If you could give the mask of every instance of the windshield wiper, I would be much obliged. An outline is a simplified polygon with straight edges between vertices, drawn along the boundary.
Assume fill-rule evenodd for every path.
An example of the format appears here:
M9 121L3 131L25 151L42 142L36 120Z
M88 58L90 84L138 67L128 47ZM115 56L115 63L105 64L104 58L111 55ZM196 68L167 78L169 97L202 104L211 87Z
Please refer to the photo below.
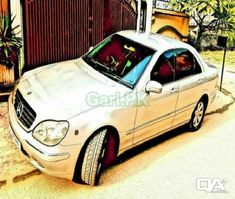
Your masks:
M110 68L106 66L95 60L94 59L87 56L83 58L85 59L85 60L90 63L95 64L93 65L99 72L100 70L98 69L101 69L96 66L99 66L108 71L110 71Z
M114 73L109 69L109 72L112 72L110 73L104 71L100 71L101 73L111 78L112 79L116 80L125 85L126 86L130 87L131 89L132 87L132 85L125 81L119 76Z
M110 77L110 78L118 81L126 86L130 88L132 88L132 85L122 79L121 77L114 73L112 69L95 60L94 59L87 56L88 57L84 57L84 59L88 62L93 64L92 66L101 73L105 75L106 76ZM102 67L101 68L97 67L98 66ZM104 70L100 70L102 69L100 68L105 69Z

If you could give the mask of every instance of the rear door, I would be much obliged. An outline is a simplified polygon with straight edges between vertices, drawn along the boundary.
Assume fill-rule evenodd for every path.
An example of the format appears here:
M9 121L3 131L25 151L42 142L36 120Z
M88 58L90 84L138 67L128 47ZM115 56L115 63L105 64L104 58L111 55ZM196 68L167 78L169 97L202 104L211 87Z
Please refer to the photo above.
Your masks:
M176 81L178 82L179 88L179 92L177 104L176 109L176 113L173 125L179 125L179 124L187 122L191 117L192 112L197 103L201 97L203 92L203 76L202 69L192 52L191 52L187 49L181 48L177 48L179 49L175 49L176 59Z

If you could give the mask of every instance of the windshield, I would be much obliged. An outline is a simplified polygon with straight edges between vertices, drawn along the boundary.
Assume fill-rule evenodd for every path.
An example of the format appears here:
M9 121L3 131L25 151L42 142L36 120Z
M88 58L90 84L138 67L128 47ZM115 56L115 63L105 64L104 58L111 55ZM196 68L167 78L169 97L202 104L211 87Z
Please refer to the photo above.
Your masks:
M112 79L129 87L133 88L141 76L155 51L151 49L133 41L122 36L116 34L106 39L97 46L90 52L83 57L84 61L85 61L91 66L98 71Z

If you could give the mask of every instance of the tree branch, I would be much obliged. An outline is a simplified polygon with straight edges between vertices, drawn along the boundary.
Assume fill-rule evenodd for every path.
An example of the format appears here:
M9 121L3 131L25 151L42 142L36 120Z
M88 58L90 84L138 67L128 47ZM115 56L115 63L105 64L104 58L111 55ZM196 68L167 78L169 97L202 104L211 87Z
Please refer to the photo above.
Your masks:
M197 21L195 16L194 15L190 16L193 18L197 25L199 25L201 24Z

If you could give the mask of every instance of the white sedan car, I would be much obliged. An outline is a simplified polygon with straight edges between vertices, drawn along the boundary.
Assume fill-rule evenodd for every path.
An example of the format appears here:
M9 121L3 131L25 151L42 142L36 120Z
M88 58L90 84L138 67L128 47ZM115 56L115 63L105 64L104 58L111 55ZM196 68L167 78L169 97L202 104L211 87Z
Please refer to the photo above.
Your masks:
M129 149L163 133L185 124L193 131L199 130L206 110L216 96L217 70L207 65L195 49L187 44L159 35L147 35L130 31L121 31L107 38L79 59L48 65L25 73L9 98L9 105L10 131L14 141L18 147L31 163L43 172L51 175L70 179L76 182L84 182L91 185L98 184L102 170L114 162L117 156Z

